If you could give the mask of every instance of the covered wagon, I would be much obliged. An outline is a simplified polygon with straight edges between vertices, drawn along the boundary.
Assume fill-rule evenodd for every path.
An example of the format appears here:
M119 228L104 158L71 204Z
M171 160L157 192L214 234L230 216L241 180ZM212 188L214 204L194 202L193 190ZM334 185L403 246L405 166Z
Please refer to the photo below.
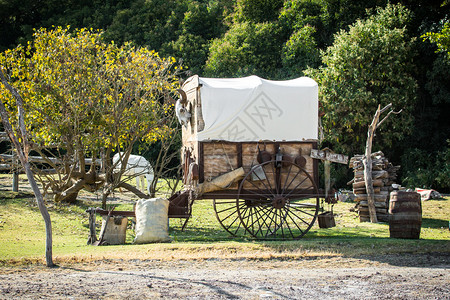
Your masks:
M310 229L316 219L319 208L318 175L318 161L310 157L311 149L317 149L318 127L318 84L313 80L306 77L284 81L272 81L253 76L243 78L217 79L192 76L182 86L181 97L176 108L182 125L182 147L181 151L185 190L183 194L185 201L188 193L192 199L212 199L217 218L225 230L235 235L248 234L256 238L269 239L288 239L301 237Z

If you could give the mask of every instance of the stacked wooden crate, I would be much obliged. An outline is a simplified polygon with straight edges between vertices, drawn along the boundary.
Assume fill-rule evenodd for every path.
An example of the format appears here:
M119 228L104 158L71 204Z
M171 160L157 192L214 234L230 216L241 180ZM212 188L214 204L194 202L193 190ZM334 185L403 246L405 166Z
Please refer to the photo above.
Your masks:
M394 184L397 177L397 172L400 167L391 164L381 151L380 152L372 153L372 177L373 181L375 205L378 221L388 222L389 195L392 190L392 184ZM349 182L353 187L353 192L355 196L355 201L358 201L357 209L360 220L360 222L365 222L370 221L367 192L365 187L364 174L364 169L362 161L364 157L363 155L356 155L350 159L350 165L354 171L354 176L353 180Z

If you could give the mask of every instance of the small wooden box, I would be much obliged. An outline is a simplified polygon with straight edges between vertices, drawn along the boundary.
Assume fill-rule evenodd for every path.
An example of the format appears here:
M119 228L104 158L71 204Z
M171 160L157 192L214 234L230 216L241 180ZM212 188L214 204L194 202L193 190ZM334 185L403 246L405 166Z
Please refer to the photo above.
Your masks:
M328 211L318 215L319 227L322 228L329 228L334 227L336 226L335 222L334 215L332 212Z

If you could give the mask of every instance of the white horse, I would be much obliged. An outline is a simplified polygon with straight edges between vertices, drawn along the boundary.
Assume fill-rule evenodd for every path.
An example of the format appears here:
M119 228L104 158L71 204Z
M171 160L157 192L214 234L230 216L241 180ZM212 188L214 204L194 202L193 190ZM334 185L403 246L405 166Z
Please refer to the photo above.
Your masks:
M151 187L154 177L154 173L153 169L151 165L144 157L137 155L130 155L126 166L123 175L136 177L136 187L144 192L145 188L145 184L144 179L145 178L147 182L147 190L148 194L151 194ZM119 171L122 166L121 158L125 155L122 153L116 153L113 157L113 161L114 171Z

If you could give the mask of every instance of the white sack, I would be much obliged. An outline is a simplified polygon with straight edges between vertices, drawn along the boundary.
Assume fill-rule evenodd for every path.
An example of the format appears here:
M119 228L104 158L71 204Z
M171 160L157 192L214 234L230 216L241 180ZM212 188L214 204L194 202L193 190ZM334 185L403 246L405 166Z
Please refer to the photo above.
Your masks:
M305 77L283 81L276 81L266 80L253 75L245 78L217 79L213 78L198 78L201 85L200 91L202 107L202 113L205 124L204 130L198 132L198 140L203 141L207 140L248 141L269 140L288 141L317 140L318 136L318 85L313 79Z
M150 199L141 199L137 201L135 209L136 219L136 226L135 231L136 235L134 243L138 244L158 242L166 242L170 241L168 233L168 213L169 201L162 198L152 198Z

